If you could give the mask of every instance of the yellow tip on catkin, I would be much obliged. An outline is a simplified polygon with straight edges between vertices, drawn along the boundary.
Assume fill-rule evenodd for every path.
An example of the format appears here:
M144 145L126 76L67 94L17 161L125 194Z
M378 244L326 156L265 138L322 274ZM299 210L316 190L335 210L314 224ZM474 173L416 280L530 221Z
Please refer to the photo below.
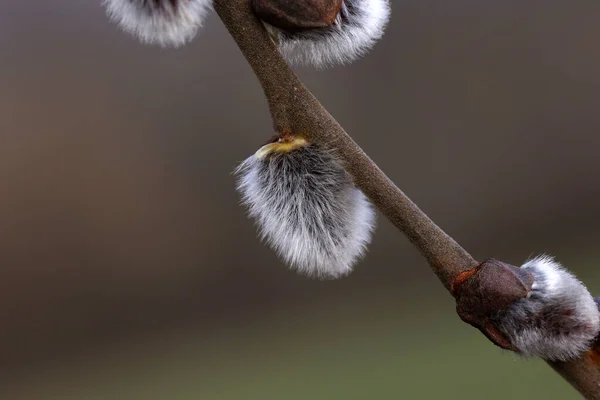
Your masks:
M273 143L270 143L260 148L255 154L257 158L262 159L268 155L272 153L284 153L292 151L308 145L308 142L303 137L299 136L294 136L290 138L282 138L277 141Z

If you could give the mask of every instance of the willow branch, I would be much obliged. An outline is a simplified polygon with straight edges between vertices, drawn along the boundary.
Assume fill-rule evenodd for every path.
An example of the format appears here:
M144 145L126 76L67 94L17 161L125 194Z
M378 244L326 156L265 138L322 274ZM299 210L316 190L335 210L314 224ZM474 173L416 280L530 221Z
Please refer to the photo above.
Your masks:
M331 144L335 148L358 187L369 197L374 204L422 253L445 287L456 296L455 286L472 276L481 265L463 248L440 228L407 197L378 167L353 140L301 82L284 60L263 26L253 14L249 0L215 0L214 6L218 14L243 53L260 82L268 102L275 130L278 134L291 133L300 133L311 141ZM580 358L566 363L551 363L549 364L588 399L600 399L600 371L594 357L594 352L590 351ZM495 343L501 345L493 334L484 332Z
M457 243L426 216L376 165L363 151L305 87L283 59L262 25L254 16L248 0L216 0L215 8L256 74L265 92L277 133L301 133L312 141L333 143L341 158L356 184L397 228L406 234L411 241L418 247L435 271L446 288L450 290L453 282L460 273L475 267L478 263Z

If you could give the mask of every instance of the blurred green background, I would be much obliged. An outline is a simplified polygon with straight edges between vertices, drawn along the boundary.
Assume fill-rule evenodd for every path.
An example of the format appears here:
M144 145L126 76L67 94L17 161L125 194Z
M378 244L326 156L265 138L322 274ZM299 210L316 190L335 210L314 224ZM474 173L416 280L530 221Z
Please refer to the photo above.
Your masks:
M192 44L177 51L144 46L109 24L98 1L0 1L0 399L171 399L175 400L284 399L576 399L578 394L543 363L502 352L455 315L453 302L415 249L382 217L368 255L348 278L331 282L313 281L291 272L258 240L233 188L232 169L273 134L261 88L215 14ZM468 0L394 0L393 15L385 37L367 57L349 66L319 71L299 69L305 83L365 150L413 200L477 258L493 257L518 265L538 252L554 254L599 295L600 146L600 53L598 48L600 4L597 0L542 0L487 2Z

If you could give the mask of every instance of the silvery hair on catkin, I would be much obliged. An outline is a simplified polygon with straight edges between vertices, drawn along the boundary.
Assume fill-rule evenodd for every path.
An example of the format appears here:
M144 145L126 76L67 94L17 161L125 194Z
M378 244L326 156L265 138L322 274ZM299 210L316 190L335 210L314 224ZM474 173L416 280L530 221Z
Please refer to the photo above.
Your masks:
M183 45L192 39L200 28L207 13L212 7L212 0L102 0L108 16L114 21L125 31L139 38L141 42L151 44L158 44L164 47L170 46L175 47Z
M351 272L353 266L364 254L375 224L375 213L370 203L362 192L357 188L337 157L331 152L313 144L308 144L290 151L272 151L267 154L261 154L261 150L243 162L236 171L238 178L237 187L251 217L256 221L262 238L293 268L306 275L323 279L342 277Z
M531 273L534 278L533 288L527 297L512 304L505 310L492 318L492 322L508 337L513 345L525 356L537 356L547 360L558 361L566 361L577 357L589 349L600 330L600 314L596 303L587 289L578 279L550 257L542 255L527 262L521 268Z
M342 8L333 25L325 28L307 30L296 32L288 32L265 23L266 27L274 37L279 46L280 51L287 61L294 64L305 64L320 67L336 64L344 64L349 63L360 57L373 47L377 40L381 38L390 16L390 7L389 0L342 0Z

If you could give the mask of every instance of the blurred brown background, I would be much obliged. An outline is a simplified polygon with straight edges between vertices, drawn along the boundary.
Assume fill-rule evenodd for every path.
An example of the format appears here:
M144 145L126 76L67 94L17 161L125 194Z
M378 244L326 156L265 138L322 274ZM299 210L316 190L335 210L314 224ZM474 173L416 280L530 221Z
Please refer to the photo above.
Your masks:
M334 282L312 281L289 271L257 238L238 201L230 171L272 134L267 108L257 81L214 13L197 39L178 51L142 46L108 22L98 1L36 0L25 2L0 2L0 396L1 400L67 399L424 399L441 397L451 399L576 399L576 393L541 362L520 360L493 347L479 332L457 320L453 303L415 249L382 217L368 256L350 277ZM393 2L393 16L385 37L367 57L349 66L320 71L298 70L307 85L392 179L435 220L479 259L491 256L516 264L541 251L556 255L599 295L600 131L600 4L597 0L543 1L406 0Z

